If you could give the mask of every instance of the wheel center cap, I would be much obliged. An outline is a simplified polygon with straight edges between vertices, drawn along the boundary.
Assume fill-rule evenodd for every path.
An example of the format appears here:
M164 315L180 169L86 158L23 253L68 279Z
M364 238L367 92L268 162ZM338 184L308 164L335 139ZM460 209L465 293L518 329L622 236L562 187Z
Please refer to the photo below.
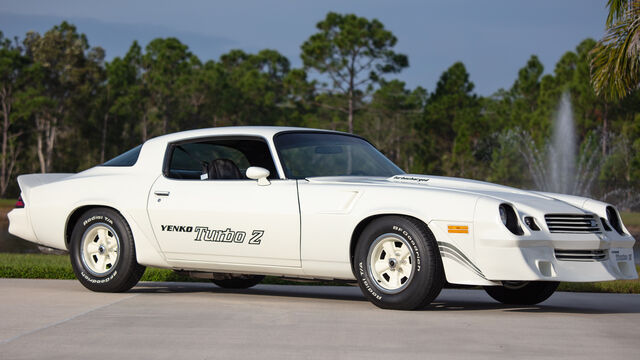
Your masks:
M390 260L389 258L389 265L391 269L395 268L397 264L397 260L395 258L391 258Z
M105 249L104 245L100 245L98 251L99 249L99 253L102 254L104 253L106 249Z

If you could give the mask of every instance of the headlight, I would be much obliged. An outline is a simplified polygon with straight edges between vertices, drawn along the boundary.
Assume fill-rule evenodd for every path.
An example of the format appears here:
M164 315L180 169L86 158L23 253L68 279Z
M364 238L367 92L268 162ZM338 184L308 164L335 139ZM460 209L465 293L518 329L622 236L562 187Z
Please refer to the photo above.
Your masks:
M606 210L607 218L608 221L612 228L616 230L621 236L624 232L622 228L622 224L618 213L615 208L611 206L607 206Z
M502 222L505 226L507 226L508 220L507 211L506 213L505 206L501 205L499 208L500 217Z
M519 235L523 235L523 231L518 222L515 210L511 205L505 204L501 204L499 207L499 212L501 220L505 227L514 234Z

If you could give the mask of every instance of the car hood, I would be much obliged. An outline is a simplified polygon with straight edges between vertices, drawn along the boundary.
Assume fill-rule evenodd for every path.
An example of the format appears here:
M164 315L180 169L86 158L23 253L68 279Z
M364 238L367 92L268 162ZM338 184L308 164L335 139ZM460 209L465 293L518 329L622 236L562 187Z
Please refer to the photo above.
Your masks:
M389 178L379 177L325 177L307 178L310 183L345 183L369 185L391 186L401 188L418 188L460 192L472 195L492 198L537 209L543 209L549 213L590 213L577 206L575 202L569 203L558 199L551 194L525 190L481 181L459 178L412 174L395 175Z

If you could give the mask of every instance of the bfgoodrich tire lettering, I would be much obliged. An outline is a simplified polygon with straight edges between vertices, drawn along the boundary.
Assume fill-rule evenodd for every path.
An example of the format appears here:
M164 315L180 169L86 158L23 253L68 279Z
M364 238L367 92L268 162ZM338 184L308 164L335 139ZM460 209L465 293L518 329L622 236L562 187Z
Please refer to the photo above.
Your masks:
M73 229L70 244L70 255L72 267L77 278L85 287L93 291L104 292L120 292L127 291L137 283L145 271L145 267L137 263L133 238L131 231L125 220L118 212L107 208L96 208L88 211L79 218Z
M519 305L532 305L540 303L546 300L554 293L560 282L544 282L525 282L521 284L514 285L507 283L503 286L486 286L484 289L492 298L504 304Z
M358 240L354 255L354 268L362 293L376 306L387 309L409 310L424 307L433 301L441 291L444 283L444 272L436 241L432 233L425 224L413 218L400 216L385 216L374 220L365 228Z

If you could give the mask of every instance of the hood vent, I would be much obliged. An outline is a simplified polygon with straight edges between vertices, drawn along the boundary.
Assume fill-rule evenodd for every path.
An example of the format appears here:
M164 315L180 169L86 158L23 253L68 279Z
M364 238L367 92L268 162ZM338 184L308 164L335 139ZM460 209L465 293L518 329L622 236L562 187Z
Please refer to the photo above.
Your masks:
M551 233L602 233L599 224L599 219L593 214L588 215L580 214L548 214L544 216L548 228Z

